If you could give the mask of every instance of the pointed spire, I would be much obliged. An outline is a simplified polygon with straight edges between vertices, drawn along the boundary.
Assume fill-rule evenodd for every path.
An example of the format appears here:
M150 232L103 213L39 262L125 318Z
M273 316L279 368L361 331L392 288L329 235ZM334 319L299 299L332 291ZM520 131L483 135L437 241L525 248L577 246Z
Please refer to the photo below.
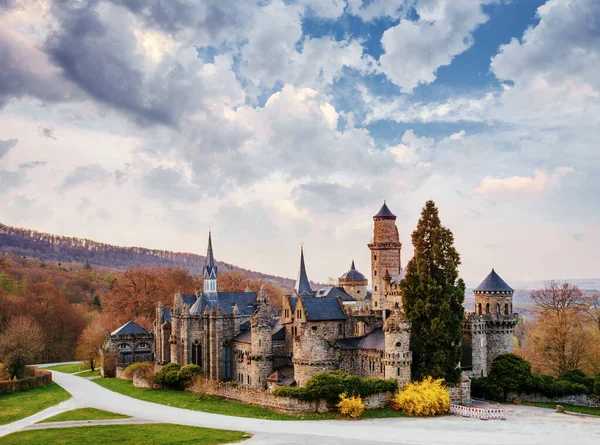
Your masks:
M355 265L354 259L353 261L352 259L351 269L349 270L354 271L356 270Z
M301 247L301 252L300 267L297 280L294 288L296 295L301 296L314 296L314 293L311 287L307 276L304 259L303 248L303 244Z
M391 219L395 220L397 216L393 214L388 207L385 200L384 201L383 205L379 211L373 218L382 219Z
M259 294L259 299L261 304L268 305L270 304L269 297L264 284L263 284L260 289Z
M206 261L205 266L203 270L204 288L204 292L211 294L216 294L217 290L216 280L218 275L217 271L217 267L215 264L212 244L211 231L209 231L208 244L207 250Z
M252 292L250 285L250 283L248 282L246 287L245 292L248 293Z

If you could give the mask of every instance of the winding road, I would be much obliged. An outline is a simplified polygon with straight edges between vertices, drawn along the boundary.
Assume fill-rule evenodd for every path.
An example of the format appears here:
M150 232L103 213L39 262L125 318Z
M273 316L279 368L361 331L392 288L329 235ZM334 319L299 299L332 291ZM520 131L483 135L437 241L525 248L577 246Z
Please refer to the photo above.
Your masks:
M391 443L398 444L491 444L496 445L519 444L562 444L575 443L579 445L600 443L600 418L595 417L559 414L547 409L519 406L506 406L506 421L495 420L487 421L450 416L438 418L412 419L407 418L373 419L358 421L277 421L235 417L188 410L161 405L136 399L110 391L84 378L53 371L53 380L70 393L73 398L25 419L0 427L0 437L25 428L39 421L61 412L76 408L89 407L115 412L150 421L214 428L247 431L255 436L245 443L250 445L265 444L324 444L340 444L349 445Z

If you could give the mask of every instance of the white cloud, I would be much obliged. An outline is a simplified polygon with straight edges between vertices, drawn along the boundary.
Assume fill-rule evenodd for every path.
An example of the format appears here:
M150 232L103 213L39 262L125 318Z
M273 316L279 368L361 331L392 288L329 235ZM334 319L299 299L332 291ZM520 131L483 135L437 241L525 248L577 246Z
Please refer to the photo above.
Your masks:
M561 167L556 168L551 174L537 169L532 177L514 176L506 178L497 178L490 176L484 177L475 192L485 195L500 195L504 194L535 195L545 193L559 184L560 179L574 170L570 167Z
M392 82L399 86L403 92L409 93L420 84L433 82L436 78L436 71L440 66L449 65L454 57L469 48L472 44L471 34L477 26L487 21L487 16L482 12L481 4L486 1L462 0L423 0L416 3L415 8L420 17L417 21L403 20L397 25L386 30L381 41L385 53L380 58L381 69Z

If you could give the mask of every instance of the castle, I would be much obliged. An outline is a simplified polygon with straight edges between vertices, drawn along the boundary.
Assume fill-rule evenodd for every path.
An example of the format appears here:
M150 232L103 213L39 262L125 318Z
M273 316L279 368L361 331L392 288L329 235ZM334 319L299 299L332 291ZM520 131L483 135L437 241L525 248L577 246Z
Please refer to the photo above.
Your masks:
M232 381L254 388L269 388L282 385L302 385L317 372L339 369L352 374L368 377L393 378L403 384L411 380L410 324L403 312L400 284L405 275L401 265L401 245L395 216L385 203L374 217L374 235L370 244L372 293L367 290L368 279L357 270L353 261L349 270L339 278L338 285L313 290L307 275L303 248L301 248L299 270L293 294L284 297L282 309L274 309L264 288L257 292L219 292L217 288L218 269L215 264L211 236L209 232L206 263L203 269L204 289L193 295L176 294L171 308L158 304L153 330L155 360L159 363L197 364L201 367L206 377L215 381ZM512 351L512 337L518 316L512 312L512 289L493 271L475 290L475 312L466 314L463 326L463 368L473 377L487 376L492 360L499 354Z

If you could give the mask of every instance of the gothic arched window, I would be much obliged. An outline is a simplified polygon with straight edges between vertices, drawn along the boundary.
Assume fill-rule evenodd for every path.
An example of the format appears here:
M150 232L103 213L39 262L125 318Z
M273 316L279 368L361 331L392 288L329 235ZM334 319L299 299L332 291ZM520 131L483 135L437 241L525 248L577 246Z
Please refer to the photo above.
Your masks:
M501 313L500 309L500 305L498 302L496 305L496 315L500 315Z
M479 303L478 308L478 314L481 315L482 315L482 305L483 304Z
M504 307L504 311L505 315L508 315L509 313L509 308L507 302Z
M489 303L487 304L486 305L486 314L489 314L490 312L490 307Z

